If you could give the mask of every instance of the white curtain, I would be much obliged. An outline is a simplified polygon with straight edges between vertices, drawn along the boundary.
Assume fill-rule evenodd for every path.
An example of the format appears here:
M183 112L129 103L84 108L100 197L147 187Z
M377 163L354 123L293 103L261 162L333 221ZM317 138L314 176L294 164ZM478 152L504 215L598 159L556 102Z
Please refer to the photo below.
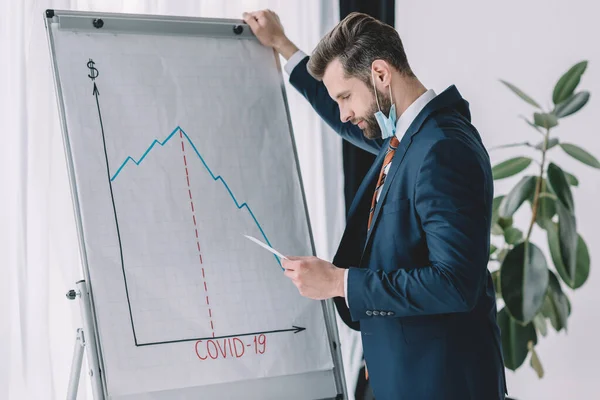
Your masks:
M42 14L46 8L115 12L234 18L240 18L243 11L270 8L279 14L289 37L306 52L310 52L324 33L335 25L339 17L337 0L308 0L304 1L262 0L203 1L199 0L51 0L44 2L32 0L2 0L0 11L0 120L4 126L0 151L0 263L2 268L0 282L0 399L58 399L65 398L76 329L81 324L77 302L69 302L64 295L82 277L76 233L46 37ZM294 89L287 85L288 98L318 257L331 260L344 227L343 182L340 139L325 125ZM358 336L339 323L347 382L352 399L362 352ZM84 373L80 387L80 399L92 399Z

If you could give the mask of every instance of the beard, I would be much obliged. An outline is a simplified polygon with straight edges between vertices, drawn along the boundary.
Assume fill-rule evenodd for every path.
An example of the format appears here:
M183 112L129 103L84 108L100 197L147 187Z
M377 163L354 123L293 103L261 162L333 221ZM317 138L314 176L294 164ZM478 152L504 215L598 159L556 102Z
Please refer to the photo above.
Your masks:
M365 126L363 129L363 135L368 139L376 139L382 136L381 130L379 126L375 117L375 113L379 111L376 100L374 98L367 113L364 117L353 120L352 122L355 123L363 119ZM388 95L378 90L377 91L380 102L381 111L388 117L391 107L391 99Z

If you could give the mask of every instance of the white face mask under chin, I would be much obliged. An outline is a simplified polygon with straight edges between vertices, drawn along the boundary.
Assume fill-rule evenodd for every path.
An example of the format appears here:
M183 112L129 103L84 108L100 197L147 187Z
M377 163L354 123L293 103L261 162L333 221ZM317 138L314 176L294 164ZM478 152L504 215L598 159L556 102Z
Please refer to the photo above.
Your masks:
M390 92L390 100L392 103L390 110L389 117L386 117L381 110L380 105L378 100L377 89L375 85L375 78L372 72L372 79L378 110L374 115L379 126L382 134L382 138L385 139L389 138L395 135L396 129L396 124L397 118L395 105L393 101L391 89L391 83L388 87Z

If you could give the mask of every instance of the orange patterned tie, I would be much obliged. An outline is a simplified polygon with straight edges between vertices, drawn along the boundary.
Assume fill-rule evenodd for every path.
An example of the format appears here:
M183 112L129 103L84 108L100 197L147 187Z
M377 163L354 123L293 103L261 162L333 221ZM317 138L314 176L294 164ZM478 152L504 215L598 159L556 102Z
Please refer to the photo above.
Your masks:
M369 231L377 202L377 198L380 191L384 184L387 173L385 172L386 168L390 164L392 160L399 143L398 137L393 136L390 141L384 159L375 191L373 197L371 207L369 212L368 229Z

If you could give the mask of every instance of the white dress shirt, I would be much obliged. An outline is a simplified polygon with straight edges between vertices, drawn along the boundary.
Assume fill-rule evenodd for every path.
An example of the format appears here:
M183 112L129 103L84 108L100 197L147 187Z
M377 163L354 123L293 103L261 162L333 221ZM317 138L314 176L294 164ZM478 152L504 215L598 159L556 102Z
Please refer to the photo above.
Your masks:
M433 89L429 89L414 101L397 119L395 135L400 141L414 120L423 109L436 95ZM300 50L299 50L290 57L284 68L286 72L290 75L299 62L305 58L306 54ZM348 277L349 269L346 268L344 278L344 293L346 304L349 309L348 296ZM387 174L392 163L389 163L385 172ZM382 191L380 189L377 200L379 201L379 196Z

